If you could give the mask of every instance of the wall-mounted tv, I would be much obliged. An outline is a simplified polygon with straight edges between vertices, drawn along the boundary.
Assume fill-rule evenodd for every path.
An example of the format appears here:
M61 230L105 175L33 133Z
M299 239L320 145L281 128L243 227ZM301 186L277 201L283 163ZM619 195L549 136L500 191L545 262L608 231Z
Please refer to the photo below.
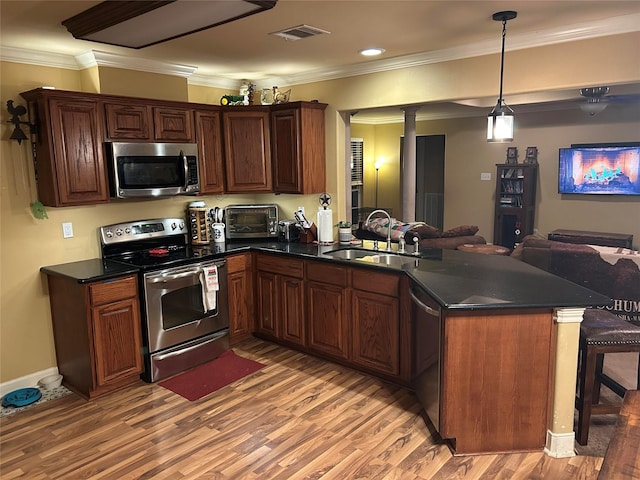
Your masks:
M640 142L624 144L573 145L569 148L559 148L559 172L558 193L563 194L599 194L622 195L640 195Z

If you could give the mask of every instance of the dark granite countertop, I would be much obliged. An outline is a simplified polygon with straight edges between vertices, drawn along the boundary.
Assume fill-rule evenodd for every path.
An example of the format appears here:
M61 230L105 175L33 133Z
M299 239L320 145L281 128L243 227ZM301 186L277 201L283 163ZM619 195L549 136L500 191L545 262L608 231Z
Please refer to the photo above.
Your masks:
M258 241L242 242L234 241L221 246L220 252L210 258L222 257L235 253L255 251L286 254L302 258L338 263L365 268L385 269L408 275L416 286L422 289L445 309L452 310L504 309L525 308L584 307L611 305L611 299L559 277L508 256L479 254L454 250L424 249L419 256L405 255L407 263L390 265L359 260L343 260L334 258L326 253L333 250L350 247L337 244L325 246L315 244L289 243L273 241ZM42 273L61 275L76 279L80 283L101 280L136 272L135 268L99 259L95 259L41 268ZM363 241L362 245L357 245L352 248L373 249L373 241ZM371 254L384 253L385 242L381 242L380 252L370 251ZM394 244L392 249L397 250L398 246Z
M40 271L49 275L64 277L77 281L79 283L85 283L108 280L112 278L130 274L134 274L138 272L137 268L114 262L97 258L49 266L41 267Z

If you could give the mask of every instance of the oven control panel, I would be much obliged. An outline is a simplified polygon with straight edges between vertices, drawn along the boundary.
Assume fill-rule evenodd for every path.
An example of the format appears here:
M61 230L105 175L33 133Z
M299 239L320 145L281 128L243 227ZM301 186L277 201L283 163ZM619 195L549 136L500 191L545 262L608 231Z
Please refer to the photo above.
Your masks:
M100 227L100 240L103 245L107 245L116 243L136 241L153 238L168 237L174 235L185 235L187 231L185 220L181 218L166 218L164 219L157 219L143 220L114 224Z

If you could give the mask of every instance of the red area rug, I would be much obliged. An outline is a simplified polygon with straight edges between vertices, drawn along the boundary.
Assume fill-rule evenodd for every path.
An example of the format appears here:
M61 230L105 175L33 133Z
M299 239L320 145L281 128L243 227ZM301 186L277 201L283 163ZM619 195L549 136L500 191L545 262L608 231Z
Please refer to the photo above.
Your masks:
M228 350L216 359L157 384L172 391L191 401L197 400L215 391L265 367L263 364L237 355L232 350Z

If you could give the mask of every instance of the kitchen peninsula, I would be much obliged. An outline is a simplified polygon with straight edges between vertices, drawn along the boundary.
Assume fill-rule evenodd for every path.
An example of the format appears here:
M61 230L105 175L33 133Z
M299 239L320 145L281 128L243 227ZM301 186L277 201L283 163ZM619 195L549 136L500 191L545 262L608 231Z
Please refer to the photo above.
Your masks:
M336 259L332 251L341 247L294 243L258 242L249 244L229 242L217 256L250 257L251 274L256 286L245 294L256 309L254 333L261 337L323 357L415 389L433 425L456 454L469 454L541 450L546 447L552 456L567 456L565 448L550 447L554 433L571 436L571 453L573 445L572 425L555 428L557 409L573 411L573 388L560 378L566 372L575 383L575 366L562 360L558 328L564 311L581 318L582 308L610 303L610 299L510 257L485 255L451 250L422 250L419 255L396 255L402 262L375 263L376 251L357 260ZM43 270L50 275L61 268L48 267ZM571 398L561 396L568 388Z

